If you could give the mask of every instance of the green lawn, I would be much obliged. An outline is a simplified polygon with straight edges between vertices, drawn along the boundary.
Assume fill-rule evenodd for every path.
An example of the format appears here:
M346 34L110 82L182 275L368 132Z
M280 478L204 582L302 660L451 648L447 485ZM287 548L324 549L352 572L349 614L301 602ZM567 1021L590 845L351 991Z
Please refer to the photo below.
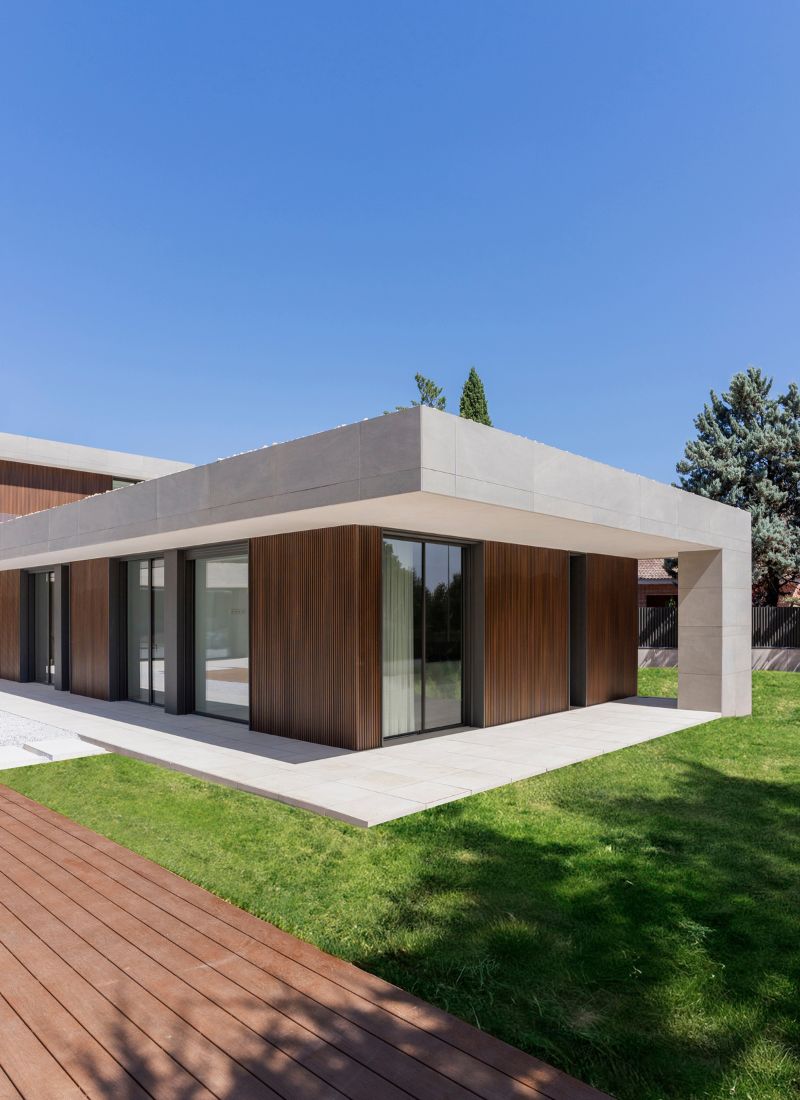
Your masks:
M366 831L128 759L109 756L0 773L2 781L256 913L627 1100L784 1099L797 1093L800 1080L800 675L756 673L754 718L719 721ZM675 672L643 672L643 690L675 693Z

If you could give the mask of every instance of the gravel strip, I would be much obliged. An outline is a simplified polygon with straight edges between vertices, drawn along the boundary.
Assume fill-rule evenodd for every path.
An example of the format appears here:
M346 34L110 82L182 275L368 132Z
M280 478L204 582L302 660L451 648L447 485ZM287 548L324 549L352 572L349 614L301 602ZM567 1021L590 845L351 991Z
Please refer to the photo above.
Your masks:
M0 710L0 746L21 746L28 742L49 739L60 738L78 740L77 735L71 731L66 730Z

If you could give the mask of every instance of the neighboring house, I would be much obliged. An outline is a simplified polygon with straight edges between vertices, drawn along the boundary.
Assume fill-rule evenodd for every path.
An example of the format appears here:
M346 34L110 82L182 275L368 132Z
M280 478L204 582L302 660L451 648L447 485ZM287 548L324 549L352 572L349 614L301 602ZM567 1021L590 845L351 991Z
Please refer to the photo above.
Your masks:
M651 558L638 561L638 607L661 607L677 605L678 593L678 583L676 578L671 577L664 567L664 558Z
M638 564L638 607L656 607L677 606L678 598L678 580L670 575L664 567L664 558L640 560ZM790 606L800 604L800 579L787 582L782 588L778 606ZM752 604L760 604L761 600L758 588L753 585Z
M98 493L189 468L189 464L0 432L0 521L73 502Z
M3 524L0 539L0 676L54 681L54 688L103 699L133 699L177 713L193 712L243 721L255 730L360 751L398 737L462 726L489 726L633 695L637 688L637 559L678 555L682 572L679 706L733 714L750 713L750 518L746 513L562 451L435 410L415 408L161 477Z

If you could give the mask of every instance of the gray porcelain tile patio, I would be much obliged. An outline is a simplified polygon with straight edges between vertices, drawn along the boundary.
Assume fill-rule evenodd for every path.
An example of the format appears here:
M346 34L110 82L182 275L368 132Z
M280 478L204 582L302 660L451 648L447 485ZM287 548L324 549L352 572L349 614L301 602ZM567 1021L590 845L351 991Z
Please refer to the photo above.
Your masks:
M80 737L85 742L362 826L376 825L454 800L716 719L718 713L678 710L674 700L630 699L480 730L463 729L433 737L412 739L357 753L252 732L243 726L195 715L176 716L132 702L103 702L57 692L44 685L0 682L0 728L9 715L30 719Z

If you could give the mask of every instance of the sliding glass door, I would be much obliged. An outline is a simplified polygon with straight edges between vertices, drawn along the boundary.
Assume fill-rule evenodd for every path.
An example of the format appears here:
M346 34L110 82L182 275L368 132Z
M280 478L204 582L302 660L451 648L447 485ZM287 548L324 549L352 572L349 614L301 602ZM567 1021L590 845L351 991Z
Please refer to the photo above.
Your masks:
M200 713L247 721L249 717L249 621L248 598L248 554L245 550L230 552L218 551L194 560L194 604L195 710Z
M164 560L159 558L127 562L127 693L129 699L155 705L164 705Z
M383 546L383 734L385 738L458 726L463 722L463 641L462 548L457 545L387 536Z
M34 681L52 685L54 676L53 597L54 574L51 570L33 574L32 582L33 596L33 637Z

